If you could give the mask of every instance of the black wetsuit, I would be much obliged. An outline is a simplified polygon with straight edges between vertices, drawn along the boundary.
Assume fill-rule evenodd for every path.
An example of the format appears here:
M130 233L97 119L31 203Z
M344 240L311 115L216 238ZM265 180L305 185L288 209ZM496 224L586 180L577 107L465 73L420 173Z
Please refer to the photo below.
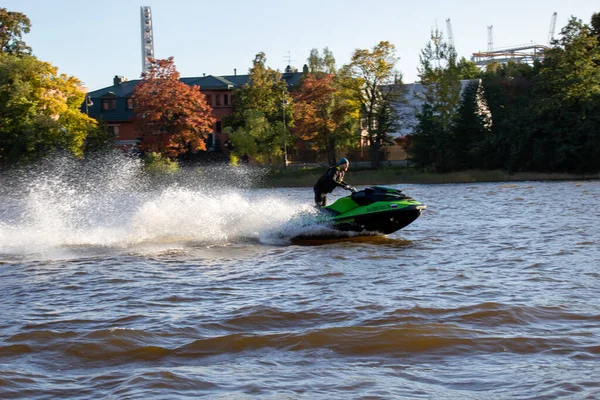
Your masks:
M335 166L331 167L319 178L314 187L315 199L317 206L321 207L326 205L326 194L332 192L337 186L345 187L349 184L343 181L345 173L339 166Z

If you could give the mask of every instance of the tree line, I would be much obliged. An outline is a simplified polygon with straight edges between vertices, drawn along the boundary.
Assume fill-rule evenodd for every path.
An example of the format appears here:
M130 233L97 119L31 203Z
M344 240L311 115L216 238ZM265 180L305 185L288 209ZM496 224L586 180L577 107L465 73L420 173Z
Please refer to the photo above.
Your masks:
M395 45L384 40L370 49L356 49L347 64L338 68L329 48L311 51L300 84L290 88L282 78L282 73L267 66L265 53L258 53L250 66L248 83L234 91L234 112L223 119L223 126L230 139L228 146L232 159L250 159L255 163L278 164L287 156L335 163L341 152L367 144L372 165L377 168L391 145L404 145L415 168L439 172L473 169L501 169L509 171L596 172L600 169L600 14L594 14L589 25L573 17L544 55L544 59L531 65L511 62L503 65L491 63L482 71L472 62L459 57L440 31L434 30L420 55L419 78L423 88L415 132L397 139L389 135L407 123L397 112L397 105L405 101ZM0 9L0 165L36 160L59 148L80 157L92 151L110 147L111 137L106 128L80 111L85 96L77 79L59 73L56 67L37 59L21 37L32 28L29 19L23 14ZM166 159L176 159L184 154L200 152L206 149L204 139L215 129L212 111L199 87L190 87L180 81L173 59L155 60L133 92L135 124L142 137L141 151ZM460 81L469 79L473 83L463 88Z
M460 89L456 84L458 78L462 78L455 52L438 31L432 33L432 40L421 53L420 81L428 85L425 102L418 119L417 131L407 138L407 145L415 165L420 168L440 172L474 169L500 169L512 172L522 171L584 173L600 172L600 13L595 13L588 25L573 17L561 31L560 36L544 54L544 61L535 61L533 65L511 62L503 65L492 63L483 71L467 76L478 79L477 83L466 88L459 97ZM482 107L490 111L482 113Z

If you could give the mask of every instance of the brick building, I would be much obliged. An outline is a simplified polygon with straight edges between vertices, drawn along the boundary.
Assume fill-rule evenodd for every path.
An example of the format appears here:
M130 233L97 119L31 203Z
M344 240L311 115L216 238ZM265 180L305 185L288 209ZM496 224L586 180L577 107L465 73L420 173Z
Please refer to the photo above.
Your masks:
M135 87L140 79L129 81L119 76L115 76L112 86L105 87L88 93L89 100L82 107L82 111L87 113L91 117L99 121L105 122L113 133L115 145L121 147L132 147L137 145L141 139L133 124L134 117L132 95ZM227 136L222 130L222 121L225 116L233 112L233 91L249 82L249 75L239 75L235 74L226 76L210 76L180 78L181 81L191 86L196 84L205 96L208 103L212 108L216 122L207 140L207 151L221 150L223 145L228 140ZM290 88L299 83L303 73L290 71L289 67L281 76Z

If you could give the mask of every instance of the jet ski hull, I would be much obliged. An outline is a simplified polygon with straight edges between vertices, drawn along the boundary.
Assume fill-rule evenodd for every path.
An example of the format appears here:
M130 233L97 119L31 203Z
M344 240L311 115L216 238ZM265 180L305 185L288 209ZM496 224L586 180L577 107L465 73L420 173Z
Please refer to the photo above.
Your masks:
M341 231L388 234L398 231L410 224L420 216L422 211L427 207L398 190L386 187L376 186L366 188L349 196L341 198L329 206L322 208L323 215L322 220L334 229Z
M377 232L383 234L390 234L403 228L415 221L421 214L423 206L412 206L399 210L391 209L391 210L361 215L357 215L353 217L335 217L331 219L331 224L335 229L343 231L363 232Z

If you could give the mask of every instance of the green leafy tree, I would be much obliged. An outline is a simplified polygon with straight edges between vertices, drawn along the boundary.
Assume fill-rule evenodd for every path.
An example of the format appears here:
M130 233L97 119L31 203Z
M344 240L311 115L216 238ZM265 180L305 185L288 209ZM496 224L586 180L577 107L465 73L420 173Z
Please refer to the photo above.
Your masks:
M436 170L442 163L443 154L440 150L440 141L439 132L445 129L441 125L441 120L437 117L431 104L425 103L422 107L421 112L417 114L418 123L415 129L415 133L408 138L407 143L407 149L412 159L412 163L418 168L424 170Z
M254 110L247 110L244 114L244 125L236 128L228 127L224 129L228 133L233 146L233 153L235 157L242 158L247 157L258 163L265 164L269 164L273 163L274 158L282 155L283 151L283 136L281 135L283 122L277 123L271 123L262 112Z
M450 169L455 170L474 169L479 168L484 169L488 168L487 161L483 150L486 142L489 138L491 133L491 119L483 94L483 88L479 80L475 80L468 85L463 92L461 102L456 114L452 129L451 139L449 145L450 151L452 155Z
M370 145L371 160L373 168L378 168L381 157L381 147L385 140L386 131L376 128L380 110L386 103L394 101L390 98L398 92L391 90L381 90L382 86L393 84L400 84L399 75L395 68L398 58L396 57L395 46L389 42L383 40L372 49L358 49L354 51L350 63L342 68L342 73L355 79L348 81L349 87L353 91L361 106L361 114L366 132Z
M257 54L249 71L249 82L234 92L234 112L223 120L228 132L256 131L255 127L249 127L247 119L249 117L266 121L269 125L268 129L260 130L261 134L255 137L269 137L269 141L257 147L254 160L261 162L267 161L272 162L275 155L283 154L284 146L291 146L290 127L294 124L293 106L286 82L282 78L281 73L266 66L266 56L262 52ZM272 146L281 145L281 150L275 151ZM260 114L260 118L255 117Z
M537 62L532 65L511 62L505 65L490 65L482 75L485 96L493 117L492 133L479 149L481 158L486 160L487 168L501 168L512 171L571 172L577 173L596 172L600 169L600 59L598 35L592 18L592 26L587 25L573 17L561 31L560 38L554 41L551 49L547 50L543 63Z
M399 96L393 95L385 96L385 100L381 103L377 110L376 117L376 137L380 140L383 151L387 152L387 147L395 144L395 139L388 134L391 132L397 132L400 128L400 118L396 111L394 104Z
M565 104L572 104L576 102L592 100L600 94L600 48L598 38L590 27L580 20L572 18L567 25L561 31L561 37L553 48L546 52L546 58L541 71L539 86L545 93L551 95L543 102L542 107L555 108Z
M427 100L419 117L417 132L410 140L410 150L418 166L439 171L454 169L475 168L504 169L510 172L525 171L587 173L600 171L600 18L596 12L592 17L589 25L573 17L561 31L560 38L553 42L553 48L546 50L543 62L536 61L531 65L515 62L504 64L490 63L484 72L480 72L482 86L466 88L455 116L451 118L451 97L428 93L426 97L436 100L447 99L439 104ZM444 52L444 47L437 48L442 41L439 35L433 33L431 45L422 53L422 67L420 71L430 82L438 82L453 75L451 57L436 57ZM475 69L461 61L456 64L456 79L476 76ZM482 98L489 107L493 120L491 126L485 115L476 112ZM423 74L435 70L436 62L426 64L428 60L444 60L442 74ZM445 85L435 85L435 90L444 89Z
M475 62L467 60L464 56L457 62L458 76L459 79L475 79L480 78L481 74L481 70L480 69Z
M600 40L600 12L598 13L594 13L592 16L591 20L591 24L593 31L593 32Z
M257 54L249 71L249 82L235 92L234 112L228 120L227 118L225 125L232 127L244 126L244 118L246 111L252 110L261 112L270 123L279 122L283 120L283 113L285 109L286 126L290 127L293 121L293 108L291 104L286 82L282 78L281 73L266 66L266 55L262 52Z
M459 80L460 76L456 61L456 54L454 49L448 42L443 39L442 31L436 30L431 32L431 39L423 50L420 56L420 60L419 75L421 82L425 87L424 96L424 101L432 106L435 113L443 126L449 126L455 115L458 106L460 102L460 96L461 88Z
M573 17L561 31L560 39L555 42L555 46L547 52L534 89L534 106L530 114L534 119L525 132L526 136L523 142L528 145L523 152L529 153L528 165L529 169L570 172L594 172L600 170L600 42L594 28Z
M34 57L25 54L18 56L1 51L0 56L0 163L7 164L22 161L29 161L42 157L55 150L65 150L77 156L83 156L84 142L90 130L96 129L96 122L85 115L79 110L85 95L81 88L81 82L76 78L58 73L58 69L49 63L40 61Z
M527 170L523 160L527 156L523 139L524 132L530 128L531 110L533 98L533 84L539 71L539 65L533 66L522 63L509 62L508 64L501 65L495 63L488 65L487 69L482 75L482 82L486 102L489 107L493 121L491 134L481 148L481 158L486 160L486 164L489 169L503 169L509 172Z
M318 49L315 48L311 49L310 54L307 60L310 74L314 74L323 73L325 72L324 61L320 54Z
M154 152L146 152L143 157L144 161L145 172L152 176L158 176L160 177L177 172L180 168L176 160L173 159L160 153Z
M451 170L453 155L450 150L450 145L452 137L453 125L460 102L460 94L461 90L459 70L457 66L455 49L443 38L442 32L437 30L431 32L431 39L421 53L420 58L419 76L424 87L423 95L424 109L418 116L418 124L417 131L412 140L412 145L420 148L426 145L432 147L427 153L431 152L432 155L419 159L423 152L412 150L413 160L417 165L439 171ZM420 141L424 141L423 145Z
M30 32L31 24L29 19L25 14L17 12L9 11L5 8L0 8L0 52L17 55L31 54L31 49L22 39L22 34Z
M307 58L310 73L318 75L321 74L336 74L335 59L332 52L326 46L323 50L323 55L320 54L318 49L314 48L311 50L308 60Z
M324 72L330 74L334 74L336 71L336 62L335 58L332 53L327 46L323 50L323 63L325 68Z

